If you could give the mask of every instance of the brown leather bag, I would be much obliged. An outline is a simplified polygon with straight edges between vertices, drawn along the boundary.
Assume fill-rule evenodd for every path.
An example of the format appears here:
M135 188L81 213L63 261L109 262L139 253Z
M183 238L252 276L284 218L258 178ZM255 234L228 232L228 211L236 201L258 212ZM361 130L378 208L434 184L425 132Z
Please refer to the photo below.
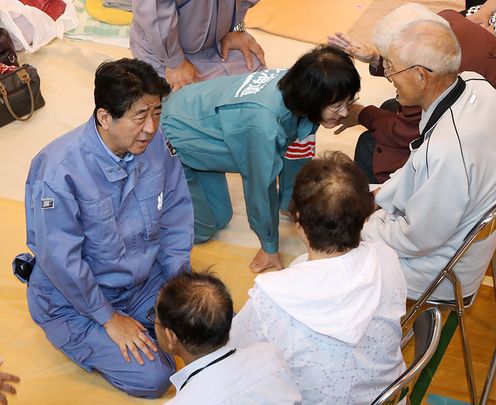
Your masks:
M19 66L16 52L14 47L13 42L7 30L3 28L0 28L0 63L3 63L7 65L12 65Z
M33 66L25 64L12 72L0 75L0 127L5 125L15 120L26 121L33 115L34 110L38 109L45 105L40 89L40 79L36 70Z

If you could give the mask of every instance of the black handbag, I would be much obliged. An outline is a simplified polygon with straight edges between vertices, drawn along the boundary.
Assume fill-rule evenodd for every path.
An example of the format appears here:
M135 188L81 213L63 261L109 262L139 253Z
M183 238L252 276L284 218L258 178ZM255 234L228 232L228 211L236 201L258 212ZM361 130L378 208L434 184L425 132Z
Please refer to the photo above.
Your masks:
M13 42L7 30L3 28L0 28L0 63L5 63L3 64L10 65L19 66L18 61Z
M0 127L5 125L15 120L26 121L33 115L34 110L38 109L45 105L45 101L40 90L40 79L36 70L32 65L25 64L12 72L0 75Z

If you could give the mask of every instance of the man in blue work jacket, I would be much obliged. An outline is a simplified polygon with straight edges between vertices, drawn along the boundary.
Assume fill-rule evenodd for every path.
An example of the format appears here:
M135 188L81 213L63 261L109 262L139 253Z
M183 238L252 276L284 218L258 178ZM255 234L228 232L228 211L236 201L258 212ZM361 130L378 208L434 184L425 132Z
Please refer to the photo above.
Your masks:
M170 385L169 377L175 370L174 358L158 350L150 334L154 326L146 317L162 284L183 269L189 270L190 251L193 243L193 210L181 163L159 127L161 100L170 90L166 82L145 62L127 59L101 64L96 72L94 93L95 105L94 113L88 122L50 143L33 159L26 185L27 244L37 258L27 288L29 309L35 322L42 327L51 343L84 369L98 371L113 385L131 395L150 398L161 396Z
M164 103L161 125L182 160L195 211L195 242L200 243L211 239L217 230L226 226L232 216L232 210L225 173L241 173L249 224L260 240L261 248L249 266L255 273L271 267L283 268L278 252L279 203L276 183L283 166L283 157L289 144L296 140L302 140L314 133L320 124L328 128L336 127L342 118L348 116L348 106L354 102L360 87L360 78L350 57L338 49L328 46L321 46L303 55L290 70L268 70L242 75L219 78L187 86L171 96Z

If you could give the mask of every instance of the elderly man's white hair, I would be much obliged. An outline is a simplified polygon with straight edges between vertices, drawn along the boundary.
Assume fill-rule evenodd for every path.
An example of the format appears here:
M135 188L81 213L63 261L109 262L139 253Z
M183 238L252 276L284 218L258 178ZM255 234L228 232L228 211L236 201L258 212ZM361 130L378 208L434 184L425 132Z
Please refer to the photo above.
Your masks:
M384 56L388 54L391 42L403 29L411 23L417 21L422 20L437 21L448 26L450 25L446 20L436 14L423 5L416 3L408 3L395 9L384 17L376 24L373 36L376 47L381 55Z
M450 27L436 21L432 21L420 20L409 24L392 39L390 47L390 54L393 48L401 62L404 66L422 65L432 70L434 75L438 75L457 74L461 63L461 51L459 43L456 37Z

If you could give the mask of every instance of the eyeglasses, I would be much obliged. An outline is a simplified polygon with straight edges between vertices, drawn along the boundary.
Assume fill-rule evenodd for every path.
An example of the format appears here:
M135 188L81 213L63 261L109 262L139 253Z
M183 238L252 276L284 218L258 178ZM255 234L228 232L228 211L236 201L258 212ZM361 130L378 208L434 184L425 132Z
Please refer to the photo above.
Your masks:
M396 72L394 72L393 73L391 64L387 61L385 59L383 64L384 70L384 77L388 79L391 83L391 77L416 67L421 67L428 71L429 73L433 73L433 70L423 65L417 64L411 66Z
M331 106L327 106L329 107L325 108L334 113L338 113L344 109L348 109L355 103L359 100L359 96L356 96L356 97L349 101L341 105L333 107Z
M154 309L153 307L149 309L146 316L146 319L152 323L160 326L164 326L159 322L157 320L157 315L156 317L155 307Z

